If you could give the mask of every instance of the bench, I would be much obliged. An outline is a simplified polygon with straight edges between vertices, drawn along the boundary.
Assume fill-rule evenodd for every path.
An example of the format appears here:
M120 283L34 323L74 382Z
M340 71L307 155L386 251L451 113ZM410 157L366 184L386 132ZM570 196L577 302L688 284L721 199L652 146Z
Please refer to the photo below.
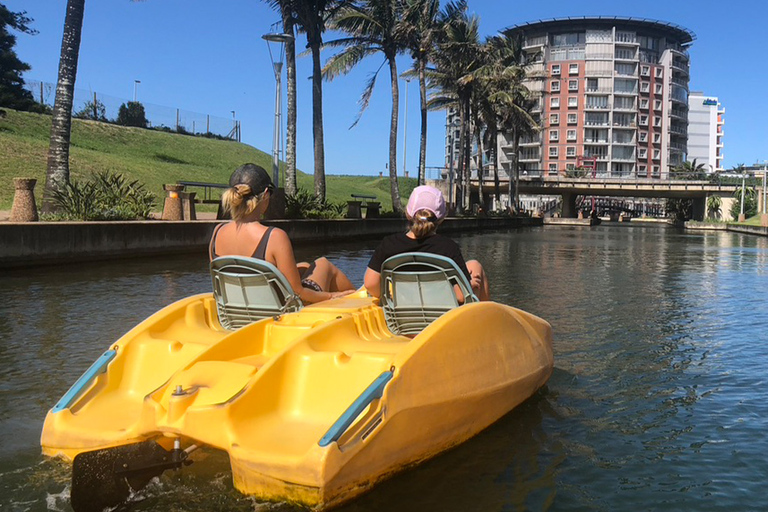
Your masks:
M203 188L203 198L194 198L195 193L190 193L190 196L188 200L188 207L185 203L185 210L187 209L191 210L191 217L195 218L194 209L194 203L201 204L218 204L217 219L224 219L229 217L224 212L221 205L220 198L213 198L213 193L214 189L226 189L230 186L226 184L189 181L177 181L177 184L183 186L186 192L188 188Z
M376 196L354 194L350 194L353 200L347 201L348 210L347 214L347 218L362 219L362 209L364 208L366 211L365 219L379 217L380 209L380 202L376 201L375 202Z

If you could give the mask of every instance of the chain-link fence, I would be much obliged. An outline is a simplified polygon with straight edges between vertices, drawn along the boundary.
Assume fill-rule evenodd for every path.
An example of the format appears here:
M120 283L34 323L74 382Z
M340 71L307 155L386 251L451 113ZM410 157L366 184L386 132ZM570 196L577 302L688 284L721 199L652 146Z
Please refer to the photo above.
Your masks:
M240 141L240 121L198 113L176 108L142 102L149 128L203 136L220 137ZM128 103L132 100L80 89L75 89L72 116L98 120L116 123L121 105ZM56 84L32 80L25 80L25 88L31 92L36 101L51 108L54 104Z

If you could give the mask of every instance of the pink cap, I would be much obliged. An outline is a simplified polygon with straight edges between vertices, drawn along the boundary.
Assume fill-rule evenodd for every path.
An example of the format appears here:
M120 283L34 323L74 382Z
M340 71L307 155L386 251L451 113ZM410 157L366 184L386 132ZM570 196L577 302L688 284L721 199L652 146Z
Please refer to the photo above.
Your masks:
M446 207L444 199L441 192L436 188L428 186L418 186L413 191L410 196L406 209L408 216L413 218L418 211L424 209L433 213L438 220L444 219L446 212Z

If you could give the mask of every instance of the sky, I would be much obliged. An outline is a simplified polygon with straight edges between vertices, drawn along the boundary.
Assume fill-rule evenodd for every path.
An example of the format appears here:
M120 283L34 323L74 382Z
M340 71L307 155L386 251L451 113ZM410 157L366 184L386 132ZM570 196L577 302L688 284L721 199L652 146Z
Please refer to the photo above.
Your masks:
M242 141L271 154L275 106L275 83L268 47L262 38L280 18L264 1L252 0L108 0L86 2L76 87L131 100L136 86L137 100L150 104L161 105L232 119L231 110L241 123ZM718 98L725 110L724 168L768 160L768 68L765 56L765 22L768 4L757 0L726 2L682 0L647 0L640 2L553 0L546 2L495 0L469 0L469 10L480 17L481 36L490 36L507 27L543 19L600 15L645 18L677 24L697 34L690 51L691 67L690 89ZM371 102L358 124L350 129L358 113L360 96L366 80L383 62L381 55L371 57L350 73L324 84L324 123L326 173L333 174L376 175L387 170L391 96L388 67L382 67ZM33 68L24 75L26 79L56 83L66 1L62 0L1 0L11 11L26 11L38 35L17 34L17 54ZM417 173L420 123L417 81L401 82L398 158L398 175L407 167L412 177ZM299 170L313 172L311 81L311 57L297 59L298 107L297 159ZM444 112L433 112L428 117L427 166L441 167L444 162ZM397 60L399 73L411 66L406 56ZM303 50L307 40L299 34L296 51ZM334 49L323 50L323 62L333 54ZM339 35L328 33L324 39L331 40Z

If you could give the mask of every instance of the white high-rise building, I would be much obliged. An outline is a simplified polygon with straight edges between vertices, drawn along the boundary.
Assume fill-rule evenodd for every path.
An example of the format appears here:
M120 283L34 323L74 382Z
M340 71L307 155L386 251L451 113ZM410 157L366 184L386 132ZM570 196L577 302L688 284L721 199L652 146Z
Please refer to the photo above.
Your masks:
M716 97L706 96L701 92L691 91L689 95L688 124L687 160L692 162L695 158L697 164L704 164L707 172L723 171L723 140L724 110Z

